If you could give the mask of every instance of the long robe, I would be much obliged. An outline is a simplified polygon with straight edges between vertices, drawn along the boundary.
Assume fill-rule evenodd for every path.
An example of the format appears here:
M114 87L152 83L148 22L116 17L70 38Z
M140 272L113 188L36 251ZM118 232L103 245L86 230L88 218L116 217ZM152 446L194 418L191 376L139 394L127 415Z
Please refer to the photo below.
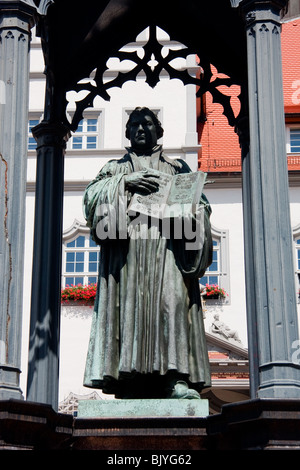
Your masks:
M100 253L99 276L83 385L94 388L101 388L104 392L122 396L122 384L128 377L165 376L172 370L185 377L188 383L197 390L210 386L210 374L199 288L199 279L211 262L212 242L209 218L211 210L206 197L202 195L200 203L205 209L202 227L203 242L198 250L186 250L186 241L163 236L160 227L141 222L130 227L130 217L125 213L132 195L125 190L124 175L143 169L143 158L137 156L130 150L122 159L109 161L85 190L83 205L85 217L93 238L101 247ZM183 160L173 160L164 155L161 147L157 147L150 158L150 167L169 174L186 173L192 171ZM106 237L103 222L112 221ZM130 233L125 239L124 233Z

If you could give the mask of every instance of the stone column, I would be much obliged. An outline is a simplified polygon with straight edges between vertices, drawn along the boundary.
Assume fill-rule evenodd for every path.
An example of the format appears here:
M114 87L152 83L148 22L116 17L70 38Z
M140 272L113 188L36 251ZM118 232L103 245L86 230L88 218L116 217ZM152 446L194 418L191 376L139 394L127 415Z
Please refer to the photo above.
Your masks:
M64 171L64 159L65 147L69 132L67 128L60 123L53 123L43 122L33 129L33 134L37 142L37 164L34 243L32 278L31 310L27 394L27 400L42 403L50 404L56 411L58 407L59 350L61 291L61 269Z
M285 143L285 129L283 97L280 26L280 11L287 4L285 0L267 1L244 0L241 4L245 16L248 54L248 85L249 109L250 150L244 149L243 168L243 182L246 274L250 371L251 375L251 398L300 398L300 365L292 361L294 341L298 339L298 328L293 266L292 236L290 218L288 176Z
M34 9L20 1L0 1L0 399L23 399L22 392L19 387L21 342L22 334L22 303L25 212L27 153L28 101L29 83L29 55L30 29L33 25L33 19Z

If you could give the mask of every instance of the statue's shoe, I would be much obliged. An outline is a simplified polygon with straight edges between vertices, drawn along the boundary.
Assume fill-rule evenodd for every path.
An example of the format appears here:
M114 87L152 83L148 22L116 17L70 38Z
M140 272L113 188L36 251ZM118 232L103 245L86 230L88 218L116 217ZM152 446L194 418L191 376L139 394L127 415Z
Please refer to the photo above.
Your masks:
M189 388L186 382L182 381L178 381L175 385L173 391L171 395L171 398L192 399L201 399L200 395L196 390L192 389Z

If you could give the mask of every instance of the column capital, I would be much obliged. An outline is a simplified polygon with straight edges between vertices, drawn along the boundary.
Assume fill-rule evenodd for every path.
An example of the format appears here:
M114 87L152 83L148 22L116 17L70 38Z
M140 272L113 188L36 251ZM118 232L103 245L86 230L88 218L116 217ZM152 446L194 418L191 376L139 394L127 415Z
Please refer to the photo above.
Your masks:
M25 32L29 33L28 23L31 29L35 23L35 19L36 9L30 5L25 2L18 0L0 0L0 29L9 29L15 27L21 29Z
M289 0L242 0L241 4L240 2L240 7L243 9L249 9L254 10L252 9L266 8L270 8L270 7L278 10L279 11L288 6Z
M37 142L37 148L48 146L51 146L64 148L70 136L70 131L68 127L62 123L58 122L53 122L43 121L32 129L32 133Z
M244 15L245 21L247 26L251 25L252 23L266 21L280 22L280 12L285 9L288 5L288 0L244 0L240 3L240 7Z
M16 9L20 10L24 9L26 11L35 11L36 9L26 1L24 0L0 0L0 10L16 10Z
M19 0L0 0L0 13L2 14L6 12L13 11L18 11L26 13L29 15L33 15L36 11L36 8L29 4L25 1Z

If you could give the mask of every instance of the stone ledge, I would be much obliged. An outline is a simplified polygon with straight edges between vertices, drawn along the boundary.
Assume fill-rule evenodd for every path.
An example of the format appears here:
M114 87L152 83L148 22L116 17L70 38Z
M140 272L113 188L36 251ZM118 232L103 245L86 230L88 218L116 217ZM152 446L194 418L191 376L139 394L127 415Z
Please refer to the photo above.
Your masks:
M209 417L206 430L208 437L209 448L216 450L285 450L300 450L300 399L288 399L258 398L241 402L223 405L221 413Z
M146 451L154 450L159 451L168 451L191 450L195 451L207 449L206 435L207 418L203 417L121 417L115 418L111 417L85 418L76 418L74 425L72 450L91 450Z
M69 446L69 441L72 437L73 425L73 417L65 414L56 413L50 405L36 403L20 400L11 399L9 400L0 400L0 449L23 450L45 450L62 449L65 445Z

